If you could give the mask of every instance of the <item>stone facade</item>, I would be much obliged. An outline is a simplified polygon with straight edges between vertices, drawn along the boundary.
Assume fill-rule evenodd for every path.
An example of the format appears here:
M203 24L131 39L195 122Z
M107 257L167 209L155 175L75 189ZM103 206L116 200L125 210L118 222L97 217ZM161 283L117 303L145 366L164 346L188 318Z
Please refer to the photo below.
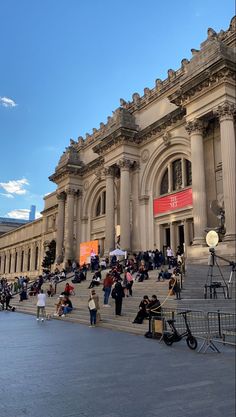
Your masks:
M208 253L205 244L206 227L216 228L219 220L211 208L213 200L224 209L225 221L225 231L218 249L224 255L233 256L235 245L235 31L236 20L234 16L228 30L217 33L212 29L208 28L207 39L200 45L200 50L192 49L192 59L181 61L181 68L176 71L169 69L166 80L157 79L153 89L145 88L143 96L134 93L130 102L120 99L120 106L107 121L84 138L80 137L76 141L71 139L54 172L49 179L56 184L57 191L45 197L45 205L42 218L5 235L0 238L0 272L10 276L20 272L34 274L39 272L45 248L53 238L56 242L57 263L79 258L80 242L98 239L101 255L106 254L117 245L118 234L120 247L125 250L135 252L158 248L162 250L169 244L175 251L178 245L184 245L186 257L196 259Z

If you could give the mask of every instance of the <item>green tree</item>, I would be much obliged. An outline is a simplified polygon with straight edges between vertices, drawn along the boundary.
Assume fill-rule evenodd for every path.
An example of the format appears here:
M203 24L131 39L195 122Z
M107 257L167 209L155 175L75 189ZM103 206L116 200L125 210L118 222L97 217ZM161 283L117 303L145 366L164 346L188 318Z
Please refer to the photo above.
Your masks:
M56 243L53 239L49 244L48 246L48 250L46 251L45 256L42 263L43 270L50 270L51 272L51 265L55 262L56 252Z

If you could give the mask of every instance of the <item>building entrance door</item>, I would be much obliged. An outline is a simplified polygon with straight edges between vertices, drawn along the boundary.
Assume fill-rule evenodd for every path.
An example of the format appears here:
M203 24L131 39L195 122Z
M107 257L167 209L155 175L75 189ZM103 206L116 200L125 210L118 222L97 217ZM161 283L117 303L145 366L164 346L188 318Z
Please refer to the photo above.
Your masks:
M178 238L179 246L181 246L181 248L184 248L185 239L184 234L184 227L183 225L179 225L178 228L179 240Z
M165 244L167 247L170 246L170 228L166 228L165 231Z

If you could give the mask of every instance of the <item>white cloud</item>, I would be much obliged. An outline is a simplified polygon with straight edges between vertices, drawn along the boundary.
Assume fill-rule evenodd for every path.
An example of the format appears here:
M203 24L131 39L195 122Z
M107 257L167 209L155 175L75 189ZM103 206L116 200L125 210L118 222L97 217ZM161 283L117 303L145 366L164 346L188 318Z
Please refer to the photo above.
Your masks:
M5 217L10 218L21 219L25 220L29 220L29 216L30 210L28 209L16 209L7 213ZM41 212L36 212L36 219L41 217L43 216L39 213Z
M4 193L0 193L0 195L5 197L8 198L13 198L15 197L11 194Z
M0 187L4 189L9 194L13 194L22 195L26 194L27 190L23 187L25 187L25 185L29 185L29 183L27 179L23 178L24 179L16 180L11 180L5 183L1 182L0 183Z
M6 214L6 217L10 218L21 219L28 220L29 218L29 214L30 210L28 209L16 209L11 211Z
M0 97L0 105L4 106L5 107L10 107L10 108L18 106L17 105L17 104L14 100L7 97Z

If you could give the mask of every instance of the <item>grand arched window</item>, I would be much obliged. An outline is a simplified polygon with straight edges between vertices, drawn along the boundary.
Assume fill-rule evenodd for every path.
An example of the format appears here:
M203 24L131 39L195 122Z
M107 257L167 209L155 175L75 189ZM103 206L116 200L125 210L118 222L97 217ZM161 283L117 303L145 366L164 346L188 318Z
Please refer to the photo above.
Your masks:
M95 217L98 217L105 214L106 204L106 193L104 190L99 196L96 203L95 213Z
M192 185L192 177L191 162L184 158L178 158L170 163L164 172L161 180L160 187L160 195L168 194L166 193L176 191Z

